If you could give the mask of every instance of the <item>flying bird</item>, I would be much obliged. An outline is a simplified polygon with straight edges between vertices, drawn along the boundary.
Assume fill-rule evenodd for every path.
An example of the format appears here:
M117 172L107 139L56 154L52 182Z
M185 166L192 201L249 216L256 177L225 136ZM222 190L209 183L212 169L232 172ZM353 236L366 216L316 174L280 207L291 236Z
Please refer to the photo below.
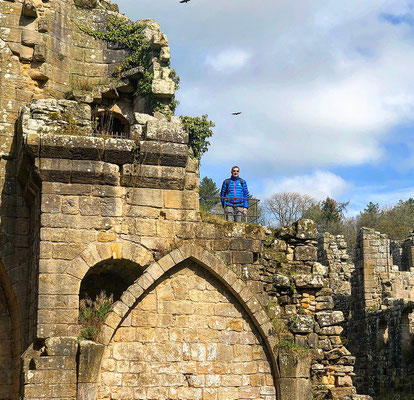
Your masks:
M241 111L237 112L232 112L232 115L238 115L242 113Z
M181 0L180 3L187 3L191 0Z

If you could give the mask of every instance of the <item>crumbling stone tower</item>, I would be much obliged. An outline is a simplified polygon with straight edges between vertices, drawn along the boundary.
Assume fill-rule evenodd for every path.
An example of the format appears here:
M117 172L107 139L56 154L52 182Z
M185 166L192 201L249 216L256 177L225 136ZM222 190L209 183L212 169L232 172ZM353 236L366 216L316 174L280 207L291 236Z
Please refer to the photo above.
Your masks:
M119 69L130 53L119 43L94 39L90 32L104 32L112 18L122 19L115 6L103 0L92 9L78 8L87 2L32 0L0 1L0 133L1 137L0 270L0 399L279 399L310 399L312 395L340 399L358 399L352 380L354 358L340 341L342 312L335 311L326 268L317 261L316 229L312 221L299 221L293 226L276 231L266 228L201 219L198 207L198 168L190 153L188 135L172 113L175 84L169 65L170 54L167 39L153 20L143 21L148 64ZM95 341L79 340L79 299L87 295L93 297L100 289L113 293L115 301Z

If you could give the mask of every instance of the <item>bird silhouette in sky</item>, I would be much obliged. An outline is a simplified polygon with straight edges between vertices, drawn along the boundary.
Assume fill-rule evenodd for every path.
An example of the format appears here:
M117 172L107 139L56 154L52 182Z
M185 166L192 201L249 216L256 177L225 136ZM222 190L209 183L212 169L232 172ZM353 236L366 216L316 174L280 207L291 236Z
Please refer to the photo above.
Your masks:
M191 0L181 0L180 3L187 3Z
M232 112L232 115L239 115L243 112L239 111L237 112Z

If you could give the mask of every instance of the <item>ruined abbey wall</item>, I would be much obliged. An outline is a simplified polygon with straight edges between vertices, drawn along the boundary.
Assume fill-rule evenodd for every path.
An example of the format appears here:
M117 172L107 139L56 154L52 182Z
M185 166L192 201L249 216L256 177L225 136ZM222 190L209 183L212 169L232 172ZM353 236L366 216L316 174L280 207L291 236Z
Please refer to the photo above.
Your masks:
M188 399L333 399L354 400L368 398L356 394L355 385L373 395L372 387L390 371L396 377L408 363L404 358L410 343L410 303L389 299L411 295L411 267L395 269L390 260L387 238L363 231L356 266L349 259L343 239L325 235L319 239L313 221L301 220L291 226L278 229L225 222L213 216L200 216L198 202L198 164L192 157L188 133L184 131L179 118L151 110L149 97L166 102L174 96L175 84L171 77L169 43L156 22L146 19L144 35L149 45L148 69L133 67L113 74L124 61L128 51L117 43L95 40L82 29L104 31L113 15L122 18L114 4L102 0L98 8L87 10L77 8L72 1L23 0L13 1L0 0L0 191L0 398L5 399ZM113 294L115 301L94 341L80 339L79 302L87 296L93 297L103 289ZM410 241L391 248L400 266L412 258ZM153 74L150 96L140 96L138 86L147 71ZM374 372L367 361L375 353L372 343L381 347ZM107 114L116 128L99 131ZM369 343L352 336L352 332L366 332ZM377 322L383 316L388 324ZM394 334L394 325L402 328Z
M399 399L410 399L412 391L412 372L413 336L414 332L412 315L413 307L412 297L414 292L412 266L409 255L412 251L413 242L411 237L399 243L391 242L385 235L371 229L363 228L359 233L356 251L356 260L355 265L346 257L346 247L343 243L343 238L325 234L320 243L320 252L325 255L331 282L336 284L334 299L337 307L343 312L345 318L342 336L352 354L356 357L355 368L356 375L353 381L359 392L372 395L376 399L388 399L393 396Z

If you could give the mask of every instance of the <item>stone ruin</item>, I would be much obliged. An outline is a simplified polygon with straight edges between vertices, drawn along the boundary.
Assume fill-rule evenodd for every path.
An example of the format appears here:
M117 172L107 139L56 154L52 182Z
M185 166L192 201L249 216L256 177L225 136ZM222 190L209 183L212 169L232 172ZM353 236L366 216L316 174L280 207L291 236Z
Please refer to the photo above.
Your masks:
M414 271L412 252L414 239L391 244L384 235L364 229L359 236L356 265L350 261L343 238L326 234L319 238L313 221L303 220L278 230L252 225L230 223L200 215L198 201L198 163L191 157L188 134L168 108L176 86L171 77L169 42L154 20L145 20L144 34L149 43L150 62L146 69L153 74L150 94L139 95L136 90L146 71L136 67L113 75L128 54L123 46L95 39L80 29L79 24L103 31L110 17L121 17L115 5L102 0L92 9L78 8L82 1L54 0L0 0L0 189L0 399L59 399L63 400L126 399L247 399L280 400L335 399L362 400L383 395L388 390L412 394L412 323ZM112 292L115 301L93 341L82 339L79 318L80 298L93 297L101 290ZM165 105L164 113L150 109L150 97ZM109 117L111 129L100 129Z

